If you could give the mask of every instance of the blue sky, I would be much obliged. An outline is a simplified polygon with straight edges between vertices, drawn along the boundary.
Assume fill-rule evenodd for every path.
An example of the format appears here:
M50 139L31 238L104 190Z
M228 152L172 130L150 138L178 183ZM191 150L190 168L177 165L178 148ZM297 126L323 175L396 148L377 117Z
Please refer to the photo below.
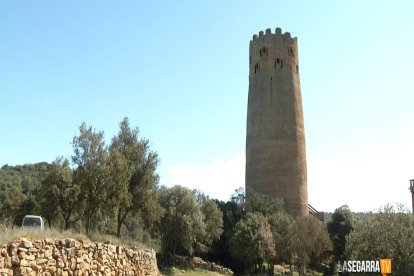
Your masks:
M414 107L414 85L412 78L414 58L413 15L414 5L409 1L319 1L174 1L65 1L0 1L0 165L12 165L44 161L51 162L58 156L69 156L73 153L71 141L83 121L104 132L107 142L117 133L119 123L126 115L132 125L140 128L142 136L148 138L161 158L160 173L162 185L181 184L202 190L216 198L227 200L236 187L244 186L244 160L248 81L248 46L252 35L266 29L279 27L298 37L307 148L309 202L320 210L331 211L345 203L354 211L372 210L388 202L401 202L410 207L409 179L414 177Z

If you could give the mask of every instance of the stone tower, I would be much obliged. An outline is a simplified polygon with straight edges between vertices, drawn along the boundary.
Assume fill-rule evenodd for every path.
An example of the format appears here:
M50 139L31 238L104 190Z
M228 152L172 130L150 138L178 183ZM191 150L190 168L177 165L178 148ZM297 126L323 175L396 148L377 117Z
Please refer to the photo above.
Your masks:
M254 36L250 42L248 111L247 116L246 157L246 190L250 188L258 192L280 198L284 200L287 212L294 217L308 215L308 209L306 154L303 111L299 75L298 53L297 38L291 38L290 32L282 33L280 28L276 28L274 35L269 29Z
M409 188L411 192L412 196L412 211L414 214L414 179L411 179L410 182L410 188Z

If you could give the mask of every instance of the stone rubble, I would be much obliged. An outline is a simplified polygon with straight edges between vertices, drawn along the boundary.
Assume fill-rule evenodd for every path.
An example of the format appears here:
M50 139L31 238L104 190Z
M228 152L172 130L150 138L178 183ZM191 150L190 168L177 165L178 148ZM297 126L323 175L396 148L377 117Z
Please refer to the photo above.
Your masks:
M223 275L232 275L234 274L232 270L230 269L214 263L214 262L205 261L202 259L197 257L193 258L177 257L175 261L178 265L179 267L188 268L193 270L197 268L209 271L216 272Z

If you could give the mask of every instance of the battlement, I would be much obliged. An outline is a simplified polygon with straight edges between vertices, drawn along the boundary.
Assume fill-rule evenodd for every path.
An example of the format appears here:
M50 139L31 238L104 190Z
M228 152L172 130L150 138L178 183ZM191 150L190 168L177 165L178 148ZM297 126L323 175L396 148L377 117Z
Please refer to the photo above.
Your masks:
M270 40L280 38L284 41L288 42L289 43L296 43L297 41L297 37L292 38L290 33L286 32L282 34L282 32L281 28L276 28L274 33L272 33L272 31L269 27L265 32L261 31L260 31L258 35L254 34L252 38L251 43L262 41L266 39L266 40Z
M282 70L290 70L295 73L299 74L298 48L297 39L296 37L292 38L289 32L282 33L281 28L276 28L273 34L271 29L267 29L265 31L260 31L258 35L257 34L253 35L253 38L250 42L249 57L250 63L250 74L254 75L261 72L265 72L270 73Z

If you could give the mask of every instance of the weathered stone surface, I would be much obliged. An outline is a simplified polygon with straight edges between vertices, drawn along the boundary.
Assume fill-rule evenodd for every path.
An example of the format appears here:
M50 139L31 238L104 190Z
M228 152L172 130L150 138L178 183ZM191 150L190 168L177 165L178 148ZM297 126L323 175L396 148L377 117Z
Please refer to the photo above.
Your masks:
M66 249L67 248L75 247L75 242L77 242L73 239L69 238L65 240Z
M233 275L233 271L230 269L219 265L214 263L215 262L207 262L202 259L198 257L190 258L185 258L176 256L175 263L180 267L193 269L198 268L215 272L225 275ZM183 273L185 272L184 270Z
M22 238L20 242L20 247L26 248L27 249L31 248L33 246L32 242L24 238Z
M308 214L307 178L305 136L299 73L297 38L291 38L289 33L282 34L281 29L277 29L273 35L269 28L266 33L260 32L259 36L255 35L250 42L250 60L246 147L246 189L250 188L260 193L267 194L283 199L288 213L296 217Z
M10 243L7 248L7 252L9 256L12 256L17 254L18 246L18 244L14 243Z
M142 250L110 245L111 244L92 243L85 241L77 241L72 239L58 240L47 239L41 240L31 241L27 239L21 239L12 243L0 246L0 276L5 275L104 275L158 275L155 251L151 250Z

